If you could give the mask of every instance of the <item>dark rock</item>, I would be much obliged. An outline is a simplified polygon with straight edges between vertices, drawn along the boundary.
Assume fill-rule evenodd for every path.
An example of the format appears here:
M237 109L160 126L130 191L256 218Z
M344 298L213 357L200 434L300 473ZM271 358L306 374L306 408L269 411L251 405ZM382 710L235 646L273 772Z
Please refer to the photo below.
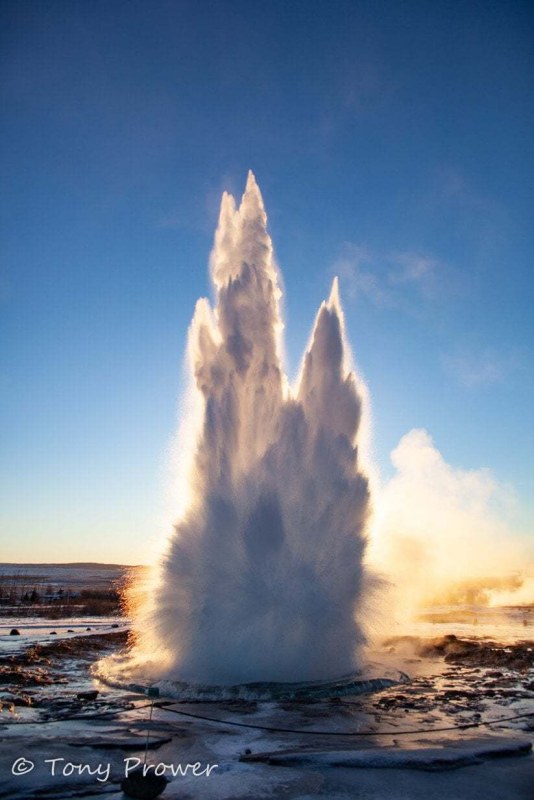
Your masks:
M139 800L153 800L159 796L167 786L168 780L165 776L157 776L151 771L145 775L142 767L138 767L127 776L121 783L121 787L123 791L128 797L135 798Z
M89 691L77 693L76 697L80 700L87 701L95 701L99 694L98 689Z
M20 635L20 631L18 629L14 628L12 630L11 628L10 635L12 636L16 636Z
M30 707L34 705L34 702L32 698L25 694L21 694L13 697L12 701L15 706L22 707Z
M26 707L30 707L34 705L33 699L27 694L22 693L20 694L14 694L6 695L1 698L0 703L3 707L7 708L10 706Z
M52 631L51 630L50 635L57 635L57 632L56 631Z
M39 668L33 669L24 668L15 664L0 664L0 679L3 685L22 686L41 686L50 685L52 681L49 675Z

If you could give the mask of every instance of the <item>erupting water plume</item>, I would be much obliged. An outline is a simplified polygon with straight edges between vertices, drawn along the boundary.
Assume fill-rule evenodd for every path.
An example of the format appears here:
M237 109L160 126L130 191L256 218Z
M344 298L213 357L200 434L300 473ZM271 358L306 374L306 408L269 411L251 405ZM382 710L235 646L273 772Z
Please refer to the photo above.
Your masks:
M369 485L360 464L364 388L349 366L336 280L328 301L321 305L295 390L290 389L281 365L281 291L262 196L251 172L239 208L231 195L224 193L210 269L216 290L215 309L204 299L198 301L189 334L188 352L197 401L197 426L188 472L188 502L170 537L147 601L136 613L137 656L143 659L152 677L222 684L256 681L299 681L334 678L356 669L362 634L358 618L364 583L365 528L369 510Z

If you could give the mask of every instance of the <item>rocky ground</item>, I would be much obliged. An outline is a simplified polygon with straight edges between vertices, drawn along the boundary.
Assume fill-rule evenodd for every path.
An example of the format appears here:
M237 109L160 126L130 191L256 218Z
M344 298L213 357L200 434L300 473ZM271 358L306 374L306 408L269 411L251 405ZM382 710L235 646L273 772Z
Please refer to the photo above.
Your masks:
M271 797L303 798L389 798L471 798L531 798L534 758L529 754L534 732L534 704L534 644L530 641L507 643L448 635L435 638L404 636L384 641L373 655L375 676L378 664L399 669L411 678L376 694L303 702L265 703L240 701L166 704L164 698L153 710L145 697L107 687L91 678L90 669L95 660L127 645L128 632L116 630L37 644L0 657L0 786L6 798L18 798L123 797L120 787L125 769L144 759L147 729L149 733L148 765L154 769L160 764L170 782L162 796L222 800ZM24 775L24 763L34 764ZM179 767L187 773L173 775ZM193 764L201 764L193 775Z

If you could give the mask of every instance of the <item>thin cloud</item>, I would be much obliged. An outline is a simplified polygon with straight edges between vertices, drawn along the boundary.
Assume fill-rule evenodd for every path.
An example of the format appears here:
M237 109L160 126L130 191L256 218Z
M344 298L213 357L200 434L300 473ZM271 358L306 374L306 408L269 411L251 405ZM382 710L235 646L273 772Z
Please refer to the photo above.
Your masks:
M156 228L166 229L168 228L173 229L177 229L187 227L186 222L183 216L178 213L174 214L170 214L161 218L157 220L155 224Z
M388 91L390 84L385 78L380 65L374 62L368 62L363 64L359 64L352 69L347 77L346 81L344 99L344 107L354 114L359 116L374 111L384 99Z
M461 385L468 389L472 389L504 383L509 376L519 368L520 363L516 354L508 354L499 353L493 350L485 350L480 352L461 352L443 357L442 361L445 371L450 375Z
M442 216L445 212L451 224L466 237L477 242L483 253L506 240L510 224L509 215L506 209L496 198L481 192L456 168L449 166L443 166L436 171L431 202Z
M446 266L431 254L412 251L381 253L360 245L345 243L341 256L337 259L332 268L333 272L338 275L345 285L345 290L349 298L354 299L364 297L379 307L395 307L403 304L403 296L407 290L414 289L419 296L430 298L439 292L444 282L442 278Z
M322 106L317 128L321 148L325 143L332 144L338 135L355 121L371 117L388 103L390 99L398 90L398 77L390 74L384 62L377 59L375 55L365 58L360 55L353 64L347 65L340 81L325 100Z
M376 256L364 246L346 243L343 249L343 253L336 261L333 266L332 271L339 276L345 285L347 294L350 299L355 299L361 296L368 298L377 306L385 306L392 305L393 296L384 278L376 268Z
M391 283L407 283L411 282L421 284L429 279L430 276L434 274L438 264L436 259L427 255L415 253L399 253L391 255L390 259L394 264L396 268L391 271L389 277Z

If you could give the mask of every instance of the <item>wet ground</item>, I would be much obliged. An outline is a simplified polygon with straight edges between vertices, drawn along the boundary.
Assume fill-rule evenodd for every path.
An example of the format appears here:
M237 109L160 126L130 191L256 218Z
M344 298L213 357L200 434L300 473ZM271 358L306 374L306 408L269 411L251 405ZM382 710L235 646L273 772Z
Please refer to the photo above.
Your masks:
M428 637L402 635L384 640L369 656L368 672L375 677L400 670L411 679L374 694L299 702L174 702L156 699L154 708L146 697L106 686L92 678L89 670L96 660L127 645L128 632L123 629L112 629L108 619L106 628L39 641L18 639L12 652L0 655L0 788L10 798L123 797L119 786L127 770L143 762L148 731L147 768L161 770L171 780L162 797L215 799L279 797L296 798L396 798L441 797L530 798L534 777L534 758L529 752L534 736L534 705L534 643L527 638L501 642L487 638L452 634Z

